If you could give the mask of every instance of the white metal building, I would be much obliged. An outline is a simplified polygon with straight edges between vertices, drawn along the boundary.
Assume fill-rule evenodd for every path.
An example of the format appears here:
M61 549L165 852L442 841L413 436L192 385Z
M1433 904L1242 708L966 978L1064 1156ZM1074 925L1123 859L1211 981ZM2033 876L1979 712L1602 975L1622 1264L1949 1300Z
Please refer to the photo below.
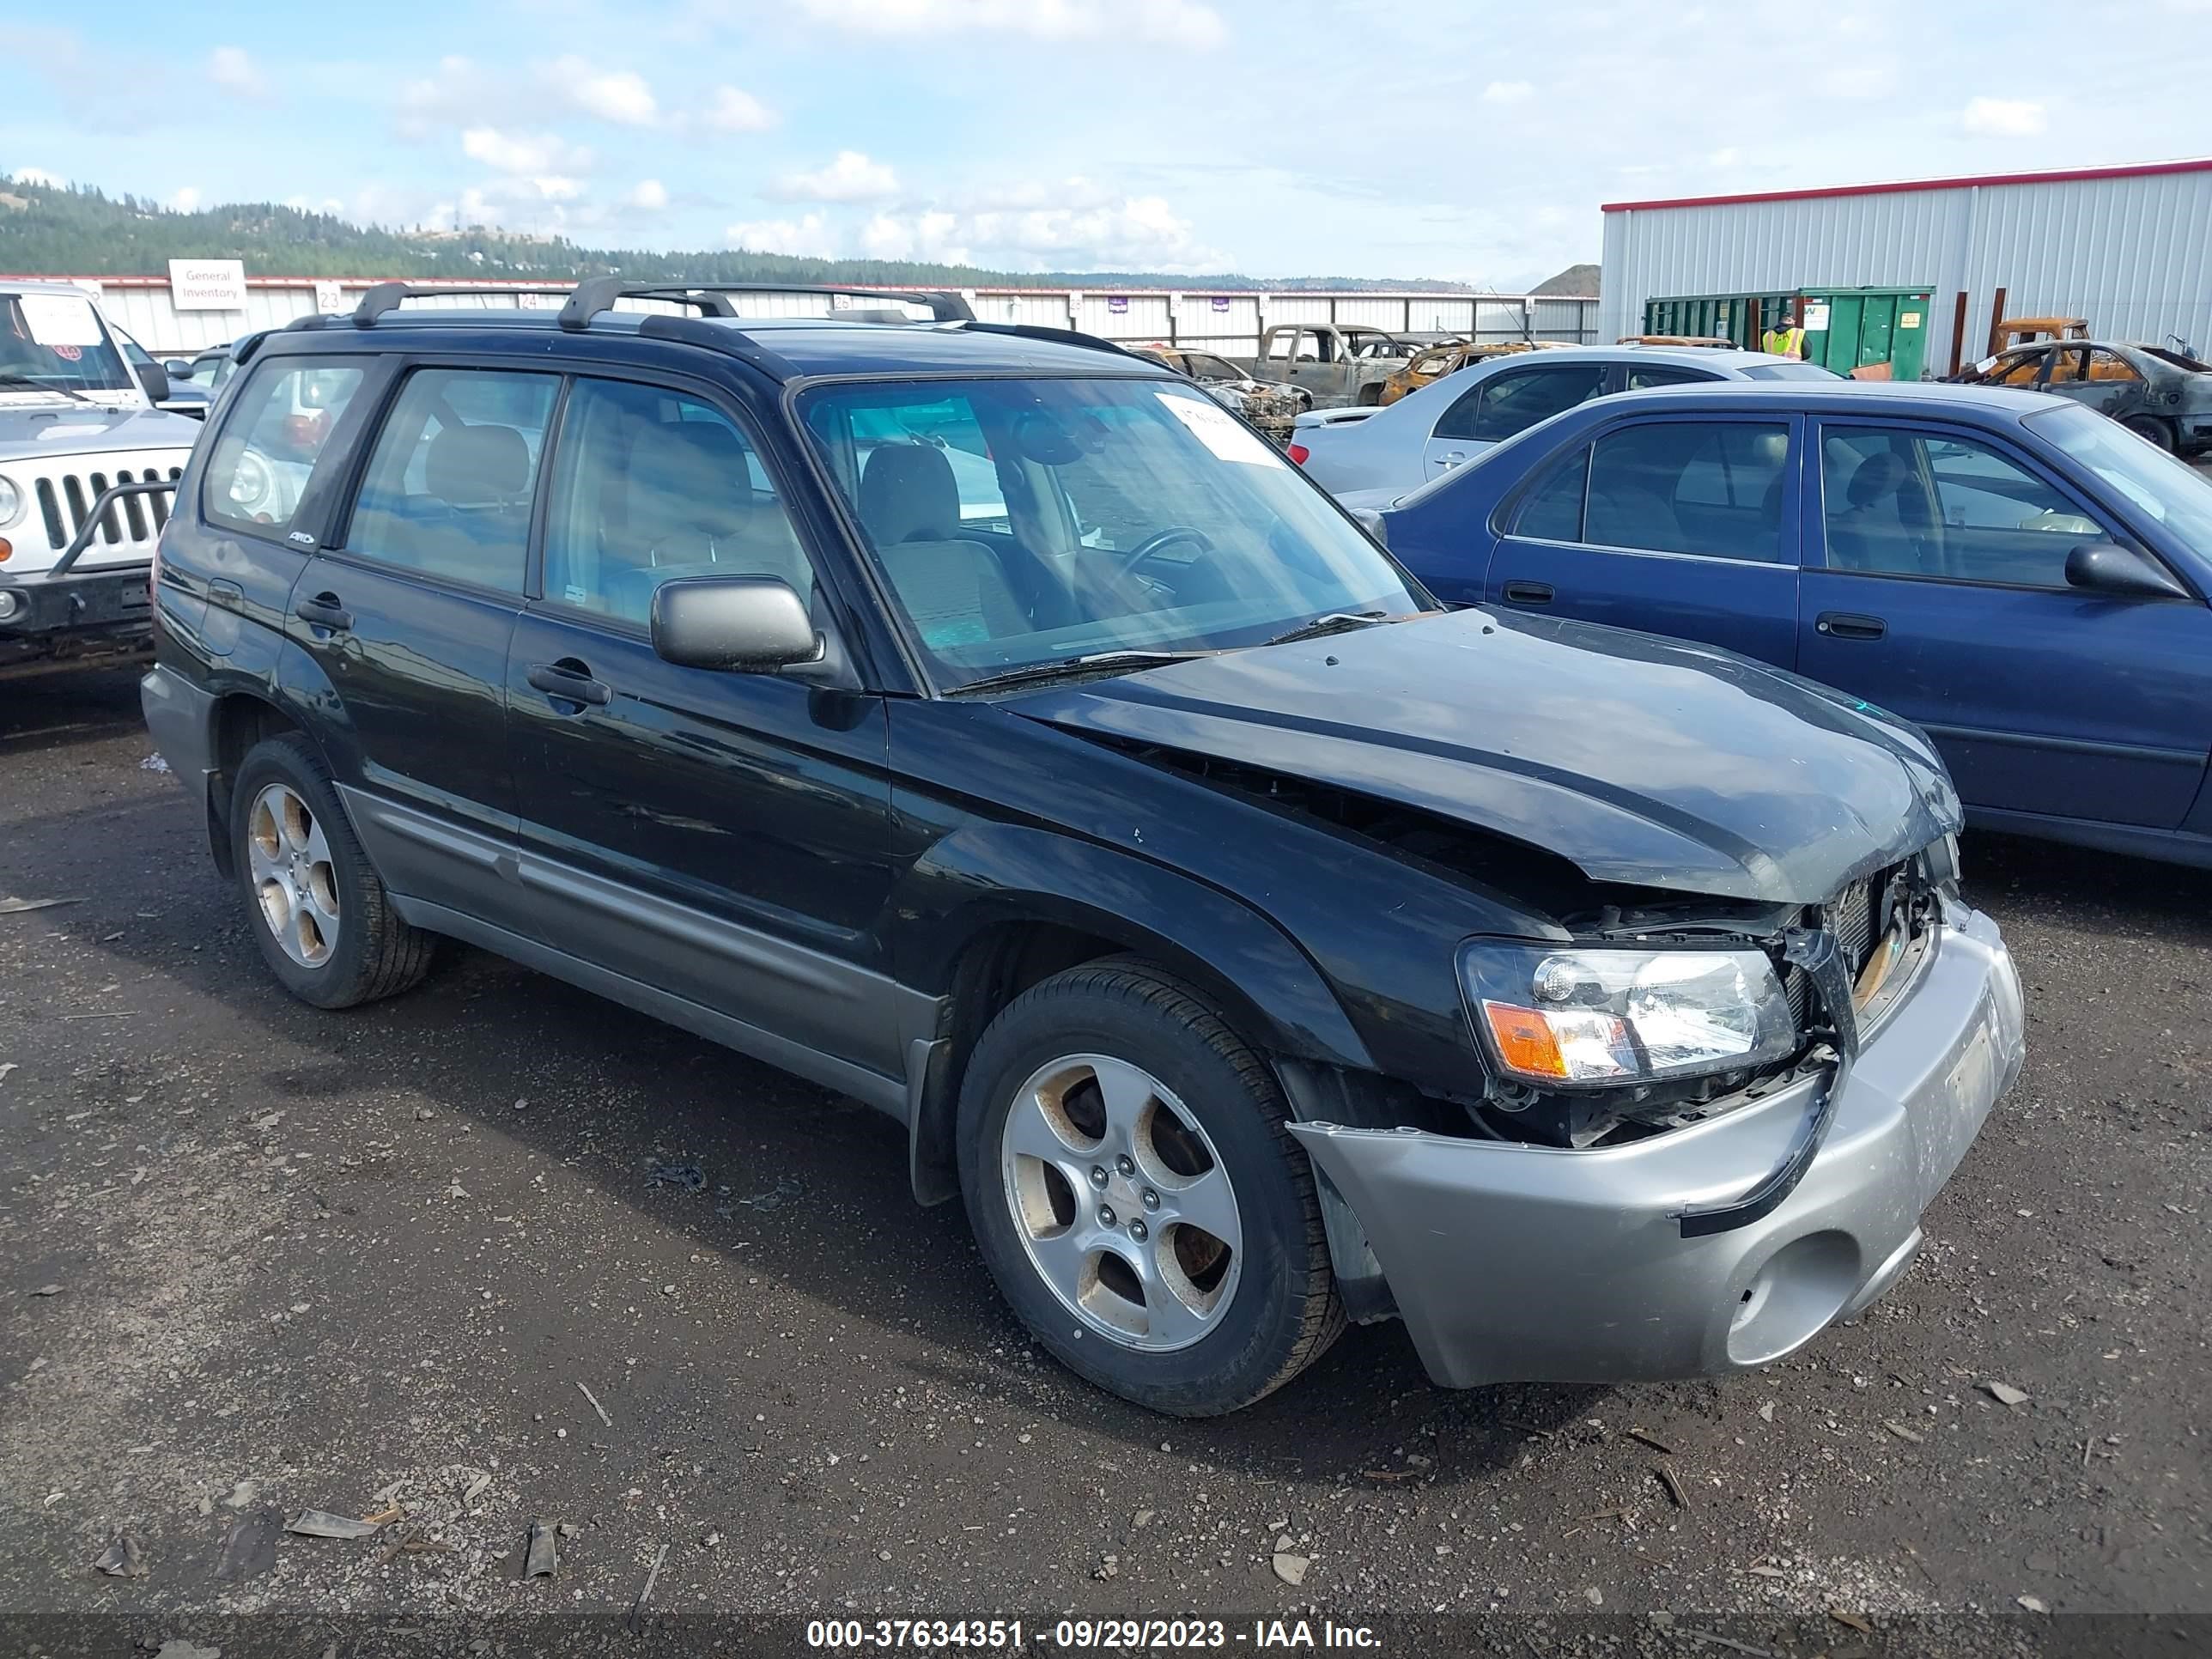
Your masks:
M2166 344L2172 335L2212 351L2212 159L1606 204L1599 336L1607 340L1639 331L1646 300L1677 296L1787 292L1821 286L1927 286L1934 295L1926 370L1937 376L1984 353L1994 315L2086 317L2096 337Z
M1595 298L1386 292L1290 293L1124 291L988 288L962 290L979 319L1075 329L1121 343L1173 342L1232 356L1254 355L1264 328L1283 323L1323 322L1365 325L1400 332L1473 332L1484 340L1534 338L1585 343L1595 342ZM149 351L165 356L191 352L318 312L349 311L376 278L320 279L246 276L241 309L184 308L165 276L40 277L76 283L96 294L110 317ZM532 290L528 284L495 284L501 292L424 303L509 307L537 304L556 309L566 289ZM816 314L831 308L823 296L763 295L737 299L741 314Z

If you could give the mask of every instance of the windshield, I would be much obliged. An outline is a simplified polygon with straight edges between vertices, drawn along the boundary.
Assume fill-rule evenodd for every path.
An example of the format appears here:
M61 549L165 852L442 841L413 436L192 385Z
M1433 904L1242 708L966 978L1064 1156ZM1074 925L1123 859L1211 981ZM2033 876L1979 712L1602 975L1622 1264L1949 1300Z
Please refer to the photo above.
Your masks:
M1804 362L1782 362L1746 365L1741 371L1747 379L1771 380L1830 380L1845 378L1823 367Z
M2067 404L2027 415L2026 423L2144 514L2197 551L2212 548L2212 483L2189 465L2131 433L2105 416L2076 404Z
M945 690L1016 669L1115 651L1188 652L1254 645L1336 611L1401 615L1430 608L1431 601L1273 447L1188 383L1143 380L997 380L852 385L818 388L802 398L803 423L846 498L937 682Z
M34 389L82 393L130 390L133 385L121 356L90 301L82 295L40 293L0 293L0 396Z

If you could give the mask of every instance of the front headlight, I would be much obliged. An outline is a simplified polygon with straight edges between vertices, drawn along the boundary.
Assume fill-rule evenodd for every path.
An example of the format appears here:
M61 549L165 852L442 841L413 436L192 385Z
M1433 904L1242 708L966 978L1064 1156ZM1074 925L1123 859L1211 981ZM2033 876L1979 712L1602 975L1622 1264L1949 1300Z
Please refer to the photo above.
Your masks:
M274 486L274 478L270 468L261 457L251 451L244 451L239 455L228 492L230 501L235 507L248 512L260 510L268 503Z
M1568 948L1478 941L1462 952L1461 972L1474 1022L1492 1060L1514 1080L1552 1087L1595 1087L1751 1069L1789 1056L1800 1042L1783 987L1770 959L1759 950L1713 951Z
M5 477L0 477L0 529L12 525L23 511L24 497L16 485Z

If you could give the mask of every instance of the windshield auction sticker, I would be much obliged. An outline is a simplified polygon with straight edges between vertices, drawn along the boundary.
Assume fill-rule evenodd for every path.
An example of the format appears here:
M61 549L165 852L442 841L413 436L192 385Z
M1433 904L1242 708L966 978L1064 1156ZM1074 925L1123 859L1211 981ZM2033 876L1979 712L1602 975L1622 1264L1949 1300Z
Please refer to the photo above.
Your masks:
M34 343L51 348L99 346L104 343L94 307L88 299L73 295L25 293L15 295L25 324Z
M1218 459L1249 465L1268 465L1282 464L1279 454L1218 404L1170 392L1157 392L1155 397Z

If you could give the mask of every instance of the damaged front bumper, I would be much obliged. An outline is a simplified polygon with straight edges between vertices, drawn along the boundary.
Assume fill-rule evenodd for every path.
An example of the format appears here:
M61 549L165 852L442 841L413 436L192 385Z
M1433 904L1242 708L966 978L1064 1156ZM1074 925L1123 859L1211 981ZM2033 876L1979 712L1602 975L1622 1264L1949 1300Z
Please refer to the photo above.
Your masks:
M1607 1382L1716 1374L1764 1364L1796 1350L1832 1322L1868 1306L1904 1272L1922 1243L1919 1218L2022 1065L2024 1019L2020 981L1992 920L1948 901L1923 969L1869 1036L1837 1089L1825 1139L1787 1198L1747 1225L1686 1237L1684 1214L1737 1200L1787 1158L1826 1079L1809 1076L1727 1116L1621 1146L1568 1150L1309 1121L1290 1127L1355 1214L1429 1373L1440 1385L1462 1387L1509 1381Z

